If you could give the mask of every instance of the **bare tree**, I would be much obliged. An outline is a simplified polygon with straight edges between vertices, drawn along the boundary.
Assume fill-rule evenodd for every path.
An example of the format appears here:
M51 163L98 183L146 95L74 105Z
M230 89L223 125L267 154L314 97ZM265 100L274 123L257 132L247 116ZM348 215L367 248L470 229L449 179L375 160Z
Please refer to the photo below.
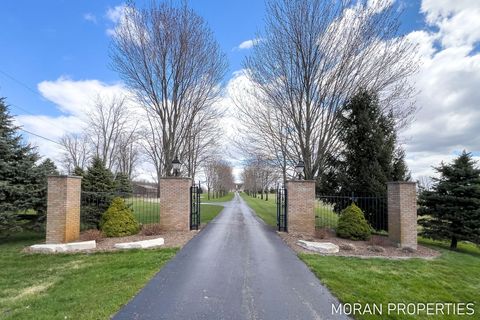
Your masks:
M62 164L64 168L68 173L73 173L76 167L84 170L86 167L90 158L90 150L88 142L88 138L82 134L66 134L61 138L59 142L63 147L62 160Z
M223 77L226 69L226 60L205 21L183 3L179 8L169 3L153 3L146 9L138 9L131 3L127 4L122 22L117 28L113 40L111 54L113 68L118 72L127 85L136 95L138 100L146 108L151 126L149 134L158 138L155 144L148 143L149 155L155 158L158 174L171 175L171 164L175 155L198 150L201 142L199 135L204 129L203 117L212 111L212 106L219 93L219 84ZM189 170L193 175L193 165Z
M99 157L110 170L115 169L117 157L120 149L121 139L123 143L131 141L130 137L126 141L125 139L132 134L129 122L129 113L126 104L126 97L115 96L111 97L103 97L98 95L95 101L94 109L88 113L88 119L87 134L92 143L95 156Z
M115 157L116 171L125 174L131 180L133 179L134 171L137 164L140 158L141 153L139 139L140 141L140 136L137 129L138 121L134 126L128 130L121 132L119 138L117 142L117 149Z
M263 140L261 148L284 165L303 159L305 166L305 178L316 179L325 167L325 159L336 154L340 148L338 119L346 100L362 87L380 93L386 112L392 112L395 116L399 126L407 123L414 106L405 102L413 93L408 79L417 69L416 47L404 37L398 35L399 13L387 0L371 1L281 0L267 2L266 32L260 36L261 40L254 47L252 56L245 60L246 74L255 87L254 92L255 104L239 105L243 120L248 123L249 139ZM269 143L276 145L275 149L265 149Z

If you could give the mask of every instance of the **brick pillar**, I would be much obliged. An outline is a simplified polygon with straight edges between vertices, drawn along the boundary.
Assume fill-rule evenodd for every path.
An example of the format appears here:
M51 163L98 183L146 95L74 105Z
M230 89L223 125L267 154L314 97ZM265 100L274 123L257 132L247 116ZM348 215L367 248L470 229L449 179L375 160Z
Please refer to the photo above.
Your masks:
M309 180L292 180L287 182L287 227L289 232L314 235L315 231L315 181Z
M160 179L160 227L166 231L183 231L190 230L190 188L192 184L192 180L189 178L184 178L171 177Z
M47 209L46 240L46 244L66 243L78 240L80 231L80 217L81 183L81 177L73 176L48 176Z
M388 232L390 241L394 244L400 247L408 247L413 249L417 249L417 211L416 188L416 182L389 182L387 188L388 186Z

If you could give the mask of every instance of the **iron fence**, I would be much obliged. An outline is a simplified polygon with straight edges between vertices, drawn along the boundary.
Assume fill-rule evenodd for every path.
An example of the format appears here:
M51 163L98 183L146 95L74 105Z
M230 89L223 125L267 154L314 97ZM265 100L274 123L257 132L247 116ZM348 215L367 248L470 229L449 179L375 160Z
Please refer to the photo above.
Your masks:
M144 224L150 224L159 223L160 215L160 203L156 192L139 194L115 192L111 193L105 192L88 192L82 191L81 196L81 228L86 229L97 228L102 215L108 208L114 198L119 197L124 199L126 204L132 209L134 215L139 223Z
M354 203L363 211L366 219L375 231L379 233L384 233L388 232L387 199L385 195L380 195L366 194L358 195L353 193L349 195L327 195L317 194L315 212L316 226L320 228L325 228L334 229L337 227L339 216L344 209L351 204Z

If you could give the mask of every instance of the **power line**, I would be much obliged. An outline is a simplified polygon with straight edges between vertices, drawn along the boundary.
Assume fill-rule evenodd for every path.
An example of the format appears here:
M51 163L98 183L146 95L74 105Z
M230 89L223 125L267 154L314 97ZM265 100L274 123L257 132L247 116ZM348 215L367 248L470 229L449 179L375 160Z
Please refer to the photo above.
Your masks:
M63 147L63 145L58 142L53 140L40 135L24 129L23 128L19 128L17 129L23 131L27 133L43 139L48 141L54 143Z
M38 95L43 98L43 96L29 86L25 83L17 79L11 75L4 71L0 69L0 73L7 77L8 78L22 86L31 92L37 95Z

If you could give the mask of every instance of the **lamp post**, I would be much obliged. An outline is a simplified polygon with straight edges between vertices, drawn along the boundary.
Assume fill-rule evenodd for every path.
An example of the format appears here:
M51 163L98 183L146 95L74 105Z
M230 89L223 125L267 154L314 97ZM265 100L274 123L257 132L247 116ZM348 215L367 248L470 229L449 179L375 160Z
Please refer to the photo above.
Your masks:
M175 156L174 160L172 162L173 171L173 175L176 177L178 177L180 168L181 167L181 163L178 158L178 156Z
M305 166L303 161L301 159L295 167L295 169L294 169L298 176L298 179L301 180L302 178L302 173L304 172Z

